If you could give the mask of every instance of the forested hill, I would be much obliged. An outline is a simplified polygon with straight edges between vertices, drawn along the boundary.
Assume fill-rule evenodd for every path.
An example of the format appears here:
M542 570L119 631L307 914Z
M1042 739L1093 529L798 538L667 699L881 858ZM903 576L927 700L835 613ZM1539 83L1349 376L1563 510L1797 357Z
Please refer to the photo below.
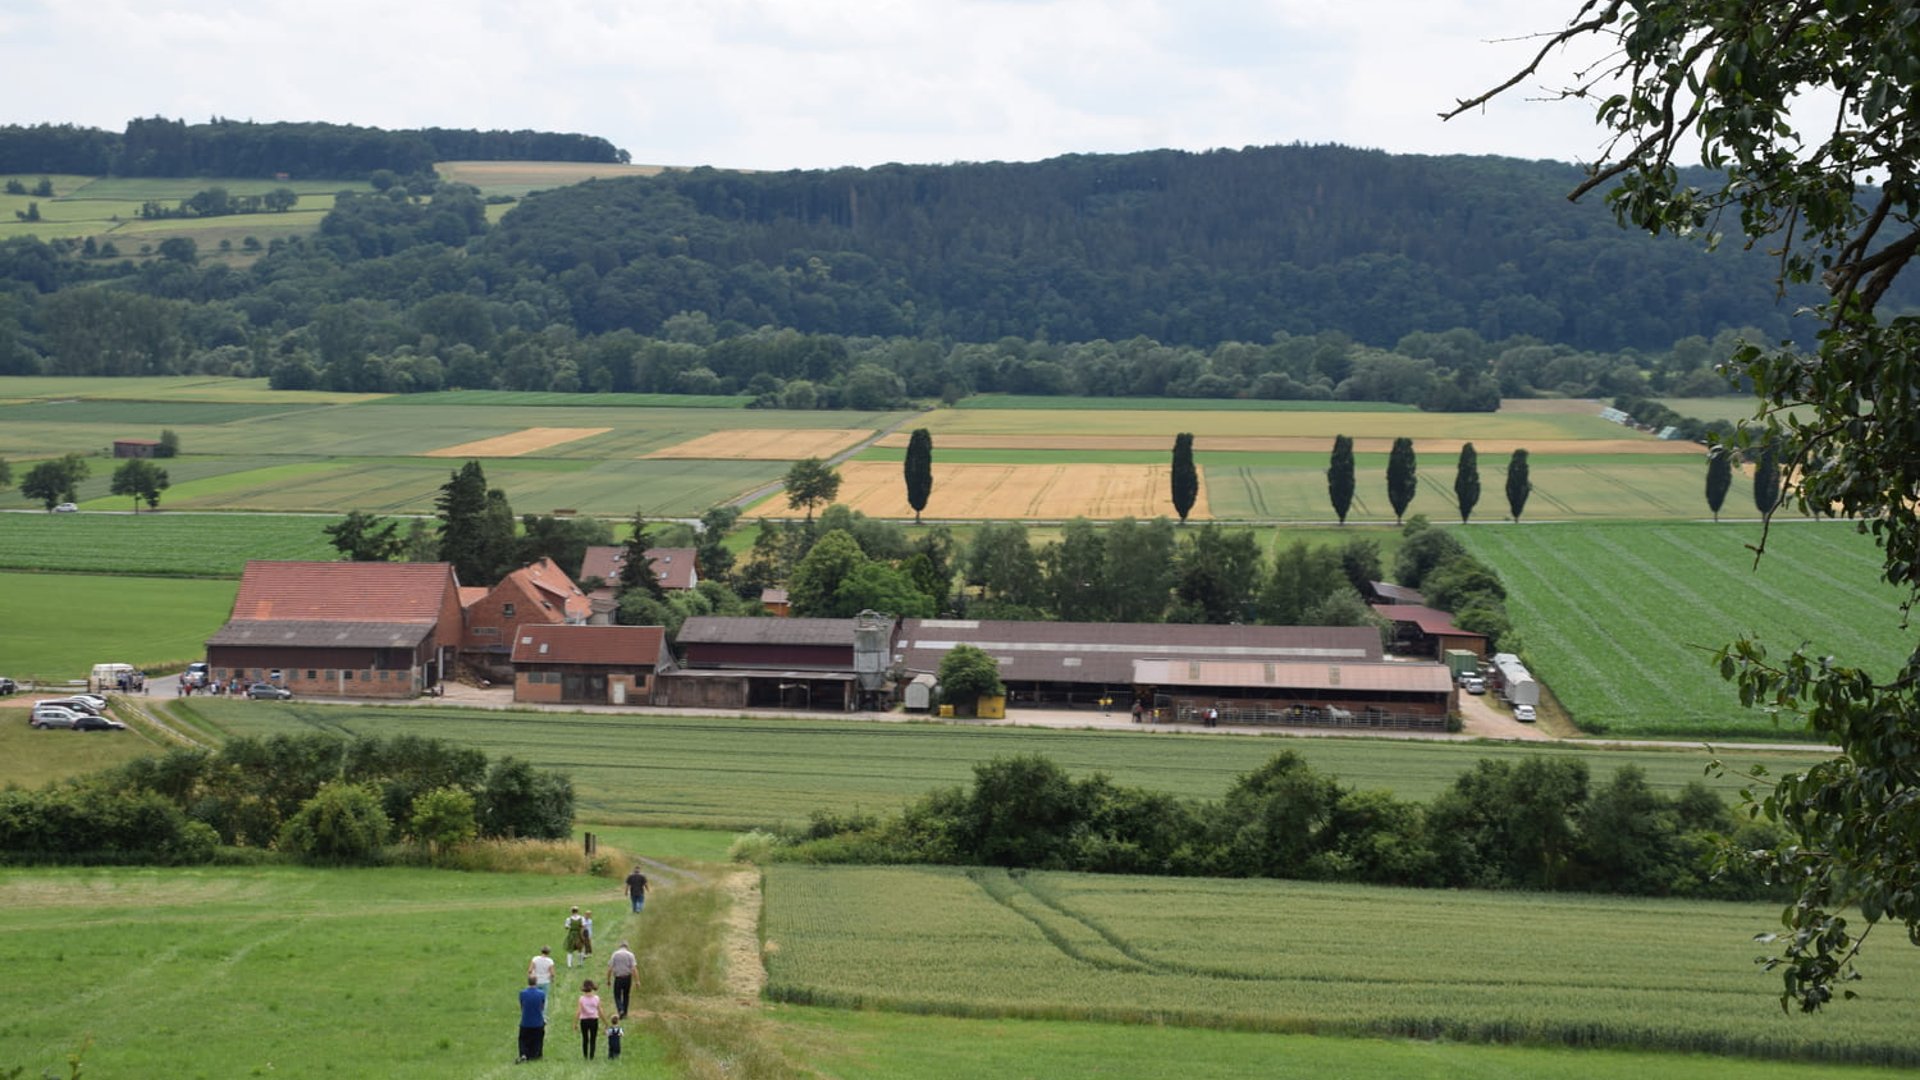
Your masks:
M584 332L631 328L650 333L676 311L701 311L748 326L770 324L823 333L928 336L983 342L1008 336L1066 341L1144 337L1199 346L1335 330L1384 348L1410 332L1470 328L1489 341L1523 335L1584 349L1666 348L1679 338L1744 325L1785 337L1791 306L1772 304L1767 257L1620 230L1600 200L1570 207L1564 197L1582 176L1574 165L1491 158L1399 156L1340 147L1287 146L1201 153L1159 151L1113 156L1070 156L1032 164L995 163L751 174L701 170L594 183L531 197L480 246L562 285Z
M361 179L382 168L403 175L429 171L437 160L502 160L624 162L628 156L602 137L566 133L432 128L396 130L323 123L263 123L216 119L202 125L157 117L130 120L123 133L64 124L0 125L0 174L61 174L166 177L272 178L281 173L302 178Z

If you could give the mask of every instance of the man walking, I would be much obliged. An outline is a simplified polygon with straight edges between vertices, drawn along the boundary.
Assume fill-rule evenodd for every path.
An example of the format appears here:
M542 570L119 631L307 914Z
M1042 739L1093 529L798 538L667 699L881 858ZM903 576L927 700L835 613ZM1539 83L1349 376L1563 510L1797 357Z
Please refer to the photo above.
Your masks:
M648 880L642 872L640 867L636 865L625 881L631 900L631 909L633 913L639 913L643 910L645 895L648 890Z
M536 986L543 995L543 1008L551 1005L555 964L550 954L550 947L543 946L540 951L530 962L528 972L530 985Z
M529 974L526 987L518 995L521 1012L518 1040L518 1052L517 1063L538 1060L543 1056L547 995L538 984L534 976Z
M624 1019L628 1012L633 980L637 964L635 954L630 950L628 942L623 940L610 956L607 970L608 978L612 985L616 1017Z

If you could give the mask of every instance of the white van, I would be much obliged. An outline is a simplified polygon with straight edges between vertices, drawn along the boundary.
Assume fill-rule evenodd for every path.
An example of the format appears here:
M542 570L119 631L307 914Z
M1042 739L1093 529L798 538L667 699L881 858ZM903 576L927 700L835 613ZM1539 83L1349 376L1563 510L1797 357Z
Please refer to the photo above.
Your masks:
M95 693L115 692L120 689L119 679L124 675L131 687L137 670L132 665L121 663L94 664L89 680L88 690Z

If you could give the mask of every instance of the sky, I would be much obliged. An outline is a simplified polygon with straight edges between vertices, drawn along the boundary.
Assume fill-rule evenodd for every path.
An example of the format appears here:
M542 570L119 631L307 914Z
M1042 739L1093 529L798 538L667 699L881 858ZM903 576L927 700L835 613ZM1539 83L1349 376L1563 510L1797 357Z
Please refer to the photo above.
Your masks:
M1542 78L1477 112L1442 124L1436 113L1503 80L1533 55L1525 35L1558 29L1575 5L1569 0L802 0L328 0L202 0L0 0L0 69L15 92L0 96L0 123L68 122L120 131L132 116L325 121L383 127L527 128L600 134L645 164L776 169L989 160L1028 161L1064 154L1329 142L1401 153L1480 154L1585 162L1600 149L1589 106L1544 100Z

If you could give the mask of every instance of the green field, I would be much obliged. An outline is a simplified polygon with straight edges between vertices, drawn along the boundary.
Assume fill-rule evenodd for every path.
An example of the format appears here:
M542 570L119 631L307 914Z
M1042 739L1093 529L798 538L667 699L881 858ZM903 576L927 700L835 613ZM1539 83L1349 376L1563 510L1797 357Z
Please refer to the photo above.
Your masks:
M1200 436L1325 438L1329 444L1337 433L1359 438L1426 438L1492 441L1595 440L1643 439L1652 441L1585 412L1427 413L1371 402L1355 408L1283 410L1263 409L1210 409L1198 402L1182 401L1149 411L1082 409L1060 406L1005 409L981 408L936 409L915 425L928 427L935 437L936 454L942 434L1009 436L1124 436L1166 438L1185 431Z
M219 241L228 239L237 257L245 237L252 236L263 242L316 230L341 190L372 191L365 181L327 180L265 180L245 178L116 178L55 175L53 198L0 194L0 239L31 235L42 240L91 237L115 243L123 257L138 257L141 244L155 244L171 235L194 238L203 257L217 256ZM280 187L292 188L300 197L296 206L284 212L181 219L142 219L139 215L142 204L154 200L170 208L203 190L218 186L235 195L261 195ZM14 211L25 211L30 203L37 204L42 220L31 222L19 220ZM40 179L38 175L0 174L0 180L19 178L30 190Z
M78 732L60 729L35 730L28 725L29 709L24 698L0 698L0 789L11 786L38 787L52 781L105 769L165 748L146 734L144 728L136 725L126 732Z
M123 662L146 668L180 665L204 655L204 640L227 621L237 586L235 581L0 572L0 596L4 596L7 617L0 619L0 672L16 679L57 680L84 678L94 663Z
M1485 1041L1515 1041L1909 1065L1920 1064L1920 1035L1911 1023L1911 1004L1920 993L1920 952L1895 944L1874 951L1864 997L1810 1018L1780 1014L1777 979L1752 965L1750 936L1776 921L1770 906L1465 892L1443 893L1287 882L1157 878L930 868L785 867L769 868L766 885L770 996L800 1003L970 1016L1012 1016Z
M683 825L729 829L802 821L815 809L888 811L938 786L965 782L974 764L1013 754L1042 753L1076 774L1103 771L1118 781L1194 798L1219 798L1233 781L1284 750L1294 750L1350 787L1389 789L1404 798L1429 799L1481 757L1508 759L1534 754L1573 754L1589 762L1596 777L1608 777L1622 764L1640 765L1653 785L1669 793L1702 776L1709 755L1697 750L1611 750L1565 746L1139 733L814 719L689 718L668 716L475 710L436 706L363 707L195 700L184 703L214 730L231 736L313 731L360 735L412 734L446 739L569 772L575 780L582 820L635 825ZM1731 763L1765 762L1773 770L1811 761L1803 754L1729 754ZM1739 782L1727 777L1712 782L1731 802Z
M1733 687L1717 677L1709 653L1742 633L1757 635L1778 655L1808 640L1847 664L1865 665L1885 676L1912 649L1911 635L1900 632L1899 594L1878 582L1880 552L1845 523L1778 524L1767 538L1768 554L1756 569L1749 545L1760 541L1757 524L1594 524L1578 527L1471 528L1457 533L1476 555L1497 570L1509 591L1508 608L1536 673L1586 731L1693 738L1797 736L1791 724L1778 727L1765 713L1741 710Z
M0 376L0 402L98 400L198 402L237 402L309 405L343 404L380 399L383 394L280 390L271 389L267 378L246 379L212 376L191 375L101 378L73 376Z
M248 559L326 560L338 557L322 530L337 518L260 514L199 515L162 513L122 514L49 514L24 512L0 514L0 569L61 571L67 573L238 578Z
M1412 406L1372 402L1256 400L1246 399L1201 399L1197 398L1032 396L996 393L975 394L961 400L951 407L963 410L1020 410L1159 411L1208 412L1214 411L1295 412L1385 412L1414 413L1419 411Z

